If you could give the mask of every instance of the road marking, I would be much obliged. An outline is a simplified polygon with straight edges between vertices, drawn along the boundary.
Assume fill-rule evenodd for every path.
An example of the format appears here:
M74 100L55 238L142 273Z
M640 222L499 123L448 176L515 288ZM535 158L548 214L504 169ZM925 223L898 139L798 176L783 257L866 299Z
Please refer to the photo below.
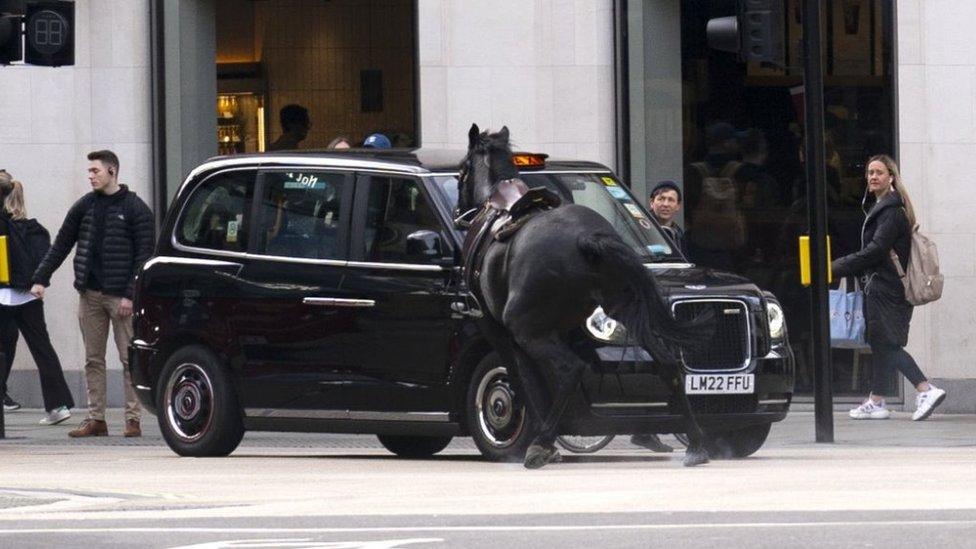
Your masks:
M566 525L456 526L363 527L306 528L200 527L124 527L0 529L0 535L24 533L35 534L64 533L373 533L396 532L483 532L530 531L576 531L722 529L821 527L892 526L931 526L976 525L976 519L964 520L866 521L778 522L724 523L631 524L593 525Z
M109 504L121 502L124 498L104 496L93 496L57 491L31 490L0 489L0 497L9 496L19 497L27 499L56 499L57 501L32 505L31 504L0 509L0 515L11 514L22 514L37 511L60 511L75 510L97 504Z
M407 545L438 543L445 542L440 538L422 538L364 541L342 541L338 542L316 541L309 538L292 538L284 539L269 539L227 540L174 547L168 549L278 549L288 547L299 549L401 549Z

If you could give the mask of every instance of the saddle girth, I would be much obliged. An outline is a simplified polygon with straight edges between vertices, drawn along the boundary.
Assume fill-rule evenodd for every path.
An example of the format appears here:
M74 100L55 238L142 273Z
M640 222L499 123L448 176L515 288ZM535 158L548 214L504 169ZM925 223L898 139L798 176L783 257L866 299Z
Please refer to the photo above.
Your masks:
M491 199L473 220L466 236L462 250L462 279L476 303L478 309L483 310L484 303L479 284L483 263L488 251L495 242L504 242L508 240L525 225L535 214L558 207L561 203L559 196L545 187L538 187L522 191L514 202L503 200L510 197L510 190L514 188L520 190L525 188L520 180L507 180L498 186L511 181L518 181L507 189L508 196L501 197L499 191L493 194ZM500 208L496 206L508 206Z

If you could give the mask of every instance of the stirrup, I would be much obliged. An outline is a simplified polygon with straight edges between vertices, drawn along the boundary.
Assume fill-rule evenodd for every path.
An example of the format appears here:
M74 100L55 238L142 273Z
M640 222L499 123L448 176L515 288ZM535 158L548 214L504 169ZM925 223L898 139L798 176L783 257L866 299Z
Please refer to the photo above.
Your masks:
M481 318L485 315L477 304L472 307L469 302L470 298L466 297L464 301L458 301L450 303L450 308L453 312L463 316L474 318Z

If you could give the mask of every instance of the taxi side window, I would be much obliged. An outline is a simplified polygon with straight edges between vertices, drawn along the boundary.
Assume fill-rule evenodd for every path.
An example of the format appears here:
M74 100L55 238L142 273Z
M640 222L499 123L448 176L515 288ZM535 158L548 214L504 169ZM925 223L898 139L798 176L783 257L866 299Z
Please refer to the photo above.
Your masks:
M188 202L177 230L177 238L180 243L194 247L223 251L246 252L252 189L255 176L253 171L233 171L218 174L211 177L198 187Z
M345 211L348 206L342 203L345 174L311 171L293 171L289 172L265 172L263 189L260 203L261 217L258 233L259 242L256 253L275 256L317 259L340 259L342 254L339 245L340 219L345 217Z
M373 176L371 180L367 207L364 240L366 261L371 262L402 263L426 263L428 260L415 254L409 254L407 248L407 236L418 231L426 230L441 234L441 225L432 206L420 188L417 180L409 179Z

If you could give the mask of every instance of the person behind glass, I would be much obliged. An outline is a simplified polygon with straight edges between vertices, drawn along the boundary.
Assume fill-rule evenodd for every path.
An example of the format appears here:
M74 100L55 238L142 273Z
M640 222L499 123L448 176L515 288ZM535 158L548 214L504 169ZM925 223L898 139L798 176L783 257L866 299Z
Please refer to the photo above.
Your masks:
M352 146L352 140L345 136L337 136L327 145L327 149L337 150L350 149Z
M653 214L664 231L686 258L687 252L684 240L684 233L680 226L676 223L675 218L681 210L682 198L681 191L677 183L671 180L662 180L652 189L649 201L649 206ZM651 450L655 452L665 453L674 451L672 447L662 442L657 434L636 434L631 437L631 443Z
M28 219L24 198L23 186L5 171L0 170L0 234L6 235L9 272L9 281L0 283L0 351L3 355L3 361L0 365L0 391L5 397L5 410L16 410L21 406L7 396L7 383L14 360L19 332L23 334L38 370L44 404L47 415L39 421L41 425L53 425L63 422L71 416L70 408L74 407L73 399L64 377L62 367L47 330L42 303L28 291L32 274L38 263L50 246L49 232L34 219Z
M893 366L903 373L918 391L913 421L924 420L944 401L946 392L930 383L911 356L903 349L907 343L913 307L906 299L904 286L895 267L891 254L893 250L906 270L911 246L911 229L916 223L914 209L895 162L885 154L869 158L866 169L867 187L864 199L866 215L862 230L862 248L858 251L835 260L831 264L834 277L861 276L866 280L864 287L864 313L866 324L866 339L872 351L873 376L870 395L863 404L849 411L852 419L885 419L891 416L884 399L886 369Z
M279 115L282 134L278 139L268 146L267 151L282 151L298 149L301 142L306 139L311 126L308 109L296 104L284 105L280 111Z
M34 273L31 293L42 299L53 272L61 265L76 244L74 263L74 287L80 294L78 317L86 353L85 372L88 402L88 416L79 427L69 432L70 437L106 436L108 432L105 420L106 392L106 347L110 323L119 357L123 366L125 403L125 423L123 433L126 437L141 437L141 409L130 379L128 348L132 335L132 302L135 274L152 253L154 242L154 222L151 210L135 193L119 182L119 159L112 151L103 150L89 153L88 179L93 190L82 197L70 208L52 246Z
M682 206L682 194L680 188L676 182L671 180L663 180L653 188L649 199L649 207L657 220L666 233L685 257L689 256L683 230L676 222L676 218L680 213Z

